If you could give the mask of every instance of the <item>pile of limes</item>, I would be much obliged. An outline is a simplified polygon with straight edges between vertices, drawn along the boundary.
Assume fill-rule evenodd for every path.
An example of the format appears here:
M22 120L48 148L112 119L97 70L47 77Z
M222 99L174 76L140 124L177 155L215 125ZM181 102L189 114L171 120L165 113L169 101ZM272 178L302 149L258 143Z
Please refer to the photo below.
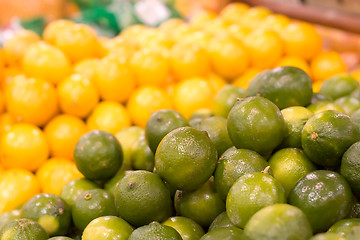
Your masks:
M0 239L23 239L27 236L38 239L61 236L77 239L161 239L324 239L360 239L359 175L360 107L360 87L355 75L349 75L338 52L322 50L322 39L312 24L292 20L261 7L250 7L241 3L233 3L224 8L219 15L205 11L186 22L179 19L168 20L156 28L137 25L124 30L119 36L109 39L98 36L90 26L59 19L47 25L42 39L31 31L18 32L0 51Z

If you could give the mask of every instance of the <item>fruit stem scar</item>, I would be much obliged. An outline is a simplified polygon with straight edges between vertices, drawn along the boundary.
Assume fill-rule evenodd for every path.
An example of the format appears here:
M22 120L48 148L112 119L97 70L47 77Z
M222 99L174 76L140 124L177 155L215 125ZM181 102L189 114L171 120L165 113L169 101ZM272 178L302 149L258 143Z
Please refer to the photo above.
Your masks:
M311 135L311 139L313 140L317 140L317 139L319 136L317 132L312 132Z
M91 193L87 193L84 197L85 200L90 200L92 197Z
M268 166L262 171L261 172L261 173L268 174L269 174L270 166Z
M130 187L130 189L134 187L135 183L131 182L129 182L128 187L129 189Z

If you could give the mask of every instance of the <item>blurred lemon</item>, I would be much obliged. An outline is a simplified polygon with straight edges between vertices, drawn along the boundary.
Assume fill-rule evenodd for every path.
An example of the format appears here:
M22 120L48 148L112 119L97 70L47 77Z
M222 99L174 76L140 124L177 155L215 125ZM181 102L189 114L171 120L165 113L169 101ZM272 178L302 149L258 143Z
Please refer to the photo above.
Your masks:
M55 20L46 25L46 26L43 33L43 39L47 42L53 45L56 43L57 35L59 35L63 34L64 30L70 27L75 24L75 23L69 20L61 19L57 20Z
M312 78L311 73L310 67L308 63L303 59L299 57L293 56L285 56L278 62L276 66L291 66L299 68L306 72L310 77L311 78Z
M41 190L44 193L50 193L60 195L62 188L68 183L73 180L84 177L78 170L74 162L65 158L52 158L47 161L37 170L36 175L37 179L40 184Z
M266 17L270 15L272 13L268 8L260 6L256 6L249 8L247 11L242 14L242 17L241 24L246 27L250 29L255 29L259 27Z
M251 31L247 28L241 25L237 24L232 24L226 29L226 33L230 35L235 38L241 42L243 42L246 37Z
M102 56L106 56L110 54L114 54L126 60L130 58L135 51L137 50L137 46L135 42L136 41L131 41L120 36L104 41L100 41L101 46L102 50Z
M0 143L1 155L1 163L7 168L23 168L28 170L33 171L39 168L47 159L49 155L49 148L47 140L42 130L37 127L33 125L27 124L14 124L9 131L6 132L2 135Z
M225 6L221 11L219 15L222 18L233 23L241 23L242 21L243 16L250 8L251 7L244 3L237 2L235 3L231 3Z
M163 109L171 109L172 107L171 100L167 93L162 89L158 87L154 86L145 86L136 90L131 96L127 104L127 108L134 124L140 127L145 128L147 122L152 113L158 110Z
M346 66L339 53L334 51L328 51L326 52L322 52L312 59L310 67L312 72L312 75L315 81L322 81L327 79L335 75L346 72L347 71Z
M2 91L0 89L0 113L3 113L5 110L5 97Z
M224 86L228 83L227 82L225 79L218 75L214 73L210 73L207 77L207 78L208 83L212 89L215 95L223 86Z
M63 114L55 117L45 126L44 131L49 143L50 151L51 156L56 157L63 157L69 159L73 159L73 152L76 144L82 135L87 132L87 127L84 121L77 117L71 115Z
M291 21L287 16L280 14L271 14L264 19L259 28L261 28L265 30L272 30L278 33L279 34L281 34L285 29L291 22Z
M111 101L103 101L97 105L87 119L87 125L89 130L97 129L107 131L113 134L115 134L125 127L129 127L131 124L130 116L125 107L121 104L117 102Z
M85 59L80 61L76 63L73 69L73 73L79 74L88 79L94 82L96 80L94 80L96 72L97 66L100 60L96 58L91 58L89 59Z
M233 85L247 89L250 83L255 76L263 70L256 68L248 68L245 72L235 79L232 83Z
M15 119L14 121L13 117L7 112L0 114L0 139L5 132L9 131L12 125L15 124Z
M350 73L353 78L355 78L360 84L360 69L356 69L352 71L350 72L352 73Z

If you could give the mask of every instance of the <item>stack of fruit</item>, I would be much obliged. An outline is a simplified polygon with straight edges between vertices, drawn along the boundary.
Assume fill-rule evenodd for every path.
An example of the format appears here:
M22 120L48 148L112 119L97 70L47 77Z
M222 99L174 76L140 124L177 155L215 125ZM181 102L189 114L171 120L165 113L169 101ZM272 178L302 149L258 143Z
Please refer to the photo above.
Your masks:
M86 239L102 239L105 230L120 239L153 239L158 232L165 239L215 239L227 235L232 239L308 239L314 234L330 230L326 235L341 235L337 239L357 239L360 233L358 219L342 219L359 217L358 155L360 135L360 89L358 81L348 74L339 54L332 51L322 52L321 38L311 24L289 20L286 16L272 14L268 9L236 3L229 5L218 15L207 12L196 16L187 23L178 19L167 20L158 28L132 26L113 39L99 38L90 27L65 20L58 20L48 25L42 38L31 32L23 31L7 42L1 52L0 83L0 168L0 239L14 239L15 234L29 234L38 239L61 235ZM324 239L321 234L312 239Z

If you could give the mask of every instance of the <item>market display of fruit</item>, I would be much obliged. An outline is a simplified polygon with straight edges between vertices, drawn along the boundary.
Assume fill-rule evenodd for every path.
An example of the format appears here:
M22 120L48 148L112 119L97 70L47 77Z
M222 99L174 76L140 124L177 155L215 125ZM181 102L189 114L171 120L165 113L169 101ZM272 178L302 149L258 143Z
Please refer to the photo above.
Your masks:
M19 32L0 49L0 239L80 239L84 240L127 239L133 240L148 239L238 239L255 240L360 239L360 157L360 80L358 72L349 72L339 52L323 49L321 36L312 24L291 19L260 6L253 7L240 3L231 3L219 13L203 12L186 21L175 18L164 21L157 27L132 25L113 38L100 37L90 26L66 20L56 20L47 25L42 36L26 30Z

